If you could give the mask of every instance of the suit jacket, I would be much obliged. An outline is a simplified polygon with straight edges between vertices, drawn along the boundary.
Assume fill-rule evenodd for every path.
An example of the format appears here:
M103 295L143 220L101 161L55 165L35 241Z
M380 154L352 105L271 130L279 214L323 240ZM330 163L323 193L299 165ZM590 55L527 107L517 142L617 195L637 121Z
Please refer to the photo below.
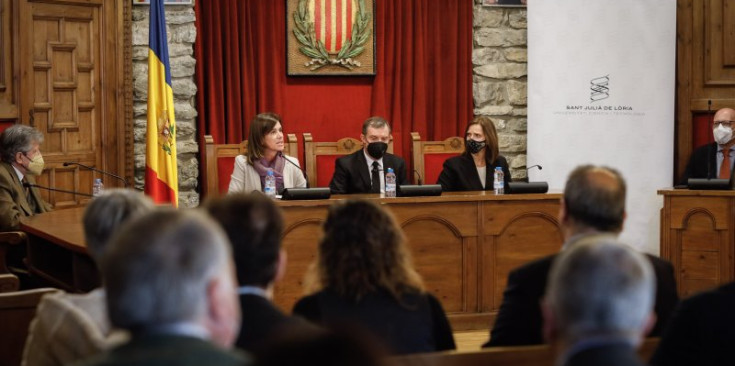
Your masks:
M716 178L717 176L716 155L718 146L714 142L700 147L695 150L690 157L681 180L678 183L682 185L686 185L689 178Z
M558 254L555 254L524 265L512 271L509 275L503 299L494 325L491 331L490 341L482 347L532 345L543 344L542 328L543 322L540 306L541 301L545 293L548 276L552 265ZM657 281L656 285L655 310L657 317L657 321L650 335L654 336L660 336L665 325L678 302L678 297L674 275L673 266L668 262L652 255L646 254L646 258L652 264ZM575 243L568 243L564 246L572 245Z
M143 335L135 337L129 342L113 349L101 355L83 361L80 365L99 366L121 366L125 365L148 366L188 366L211 365L231 366L240 365L249 365L253 363L244 355L239 353L226 351L207 341L197 338L185 336L161 334L155 335Z
M44 296L38 306L35 318L31 323L28 336L24 350L23 365L28 366L62 366L97 354L114 346L124 343L128 338L127 332L120 330L113 330L108 319L104 290L97 289L87 294L72 294L61 292Z
M735 365L735 353L732 348L735 342L735 281L716 289L699 294L684 300L680 304L664 332L658 347L651 361L652 365L668 366L689 365Z
M371 189L371 173L366 160L363 148L349 155L338 158L335 163L335 169L334 174L330 183L330 189L332 194L370 193ZM386 153L383 158L383 169L385 173L388 168L393 168L396 175L398 185L404 185L408 183L406 173L405 163L403 159L392 154Z
M463 154L458 156L447 159L443 165L443 169L439 176L437 183L441 185L443 191L469 191L490 190L494 190L494 171L496 167L501 167L504 173L504 178L506 193L509 188L509 184L511 177L507 161L503 156L498 156L493 166L487 165L486 174L486 182L485 187L483 187L476 167L473 158L469 155Z
M382 342L394 354L403 354L456 349L451 328L440 302L431 294L406 294L400 303L386 291L377 291L364 296L357 302L347 300L330 290L323 290L298 300L292 312L318 324L329 326L346 326L361 329Z
M261 296L250 294L240 295L240 300L242 319L242 324L239 336L235 344L237 348L247 351L253 351L270 338L284 332L298 328L310 329L315 327L311 326L300 318L288 316L281 311L269 300Z
M248 161L246 155L240 155L236 157L233 173L231 177L228 193L239 192L249 193L253 191L264 191L261 183L260 176L252 165ZM297 159L286 155L282 155L288 160L285 164L283 170L283 176L284 188L292 188L297 187L302 188L306 187L306 180L302 172L299 168L299 163Z
M609 344L604 344L585 348L568 356L562 366L644 366L637 354L635 349L630 344L622 343L613 343Z
M26 197L24 188L12 165L4 162L0 162L0 231L8 231L18 229L21 217L31 216L38 213L47 212L51 210L50 206L43 200L37 188L30 188L31 196L36 206L36 210L33 211ZM29 184L36 184L34 177L30 175L24 175Z

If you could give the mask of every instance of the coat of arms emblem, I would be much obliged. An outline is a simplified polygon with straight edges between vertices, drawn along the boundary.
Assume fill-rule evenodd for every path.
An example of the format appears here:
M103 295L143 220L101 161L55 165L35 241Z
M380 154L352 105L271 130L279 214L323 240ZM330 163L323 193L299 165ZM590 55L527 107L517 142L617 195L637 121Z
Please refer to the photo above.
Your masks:
M359 73L374 73L374 65L364 65L360 58L367 50L370 54L369 63L373 63L373 39L372 2L368 10L365 0L291 0L288 5L295 4L295 9L289 9L289 16L293 18L289 23L289 36L295 39L294 46L289 45L289 50L298 52L302 57L298 60L294 58L293 52L289 52L289 73L294 74L291 64L299 63L304 71L314 73L324 69L331 70L330 74L339 73L355 74L351 71L364 71ZM359 70L365 66L369 66L370 70Z

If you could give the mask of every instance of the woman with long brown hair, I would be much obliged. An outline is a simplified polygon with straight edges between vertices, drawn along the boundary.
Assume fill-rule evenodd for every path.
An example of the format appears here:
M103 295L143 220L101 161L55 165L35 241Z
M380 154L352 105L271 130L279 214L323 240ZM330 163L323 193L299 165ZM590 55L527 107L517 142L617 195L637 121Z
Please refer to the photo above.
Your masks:
M250 125L247 150L247 154L236 157L235 164L229 187L228 192L243 192L262 191L265 184L265 178L269 170L272 170L276 179L276 192L281 192L284 188L301 187L306 187L306 181L296 158L282 154L285 146L281 119L276 113L262 113L255 116Z
M454 349L455 345L448 321L441 305L435 297L425 292L421 279L412 266L404 235L392 215L372 202L357 200L349 200L332 205L325 223L316 261L307 279L307 290L317 291L299 300L293 312L319 324L330 326L356 326L365 330L384 342L386 347L395 354L401 354Z
M465 150L461 155L447 159L444 163L437 184L441 185L443 191L470 191L493 190L494 184L494 171L499 166L503 171L506 194L509 188L510 174L508 164L505 158L499 154L498 138L494 124L487 116L477 116L468 124L465 134Z

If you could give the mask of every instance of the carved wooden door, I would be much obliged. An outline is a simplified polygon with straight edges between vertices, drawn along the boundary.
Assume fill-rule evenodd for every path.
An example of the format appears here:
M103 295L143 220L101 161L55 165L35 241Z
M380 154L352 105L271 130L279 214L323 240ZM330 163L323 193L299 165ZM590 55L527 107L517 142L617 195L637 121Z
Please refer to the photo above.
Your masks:
M77 166L64 166L64 162L75 162L124 175L125 116L124 105L125 95L123 85L122 0L89 0L41 1L19 0L20 26L20 68L21 122L33 126L45 134L45 140L41 148L46 164L44 174L38 181L40 185L90 194L94 178L102 178L107 187L120 186L120 182ZM85 201L86 197L70 194L42 190L46 199L56 207L73 206Z

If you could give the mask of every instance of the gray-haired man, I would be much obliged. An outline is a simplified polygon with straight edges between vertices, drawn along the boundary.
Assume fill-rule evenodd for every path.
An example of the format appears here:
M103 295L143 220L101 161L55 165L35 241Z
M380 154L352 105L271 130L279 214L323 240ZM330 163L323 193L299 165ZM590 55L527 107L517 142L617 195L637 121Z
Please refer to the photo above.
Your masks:
M120 234L113 239L103 257L101 269L105 280L108 312L112 325L131 332L131 341L89 362L90 365L244 365L249 363L244 356L224 350L231 347L239 330L240 318L234 269L227 238L217 224L200 212L166 209L160 209L135 219L120 229Z
M651 264L645 257L611 237L596 237L579 242L572 248L563 252L555 262L550 273L548 285L542 307L544 318L544 336L557 352L557 365L570 366L636 366L643 365L636 354L636 349L655 322L653 309L655 286L655 278Z

